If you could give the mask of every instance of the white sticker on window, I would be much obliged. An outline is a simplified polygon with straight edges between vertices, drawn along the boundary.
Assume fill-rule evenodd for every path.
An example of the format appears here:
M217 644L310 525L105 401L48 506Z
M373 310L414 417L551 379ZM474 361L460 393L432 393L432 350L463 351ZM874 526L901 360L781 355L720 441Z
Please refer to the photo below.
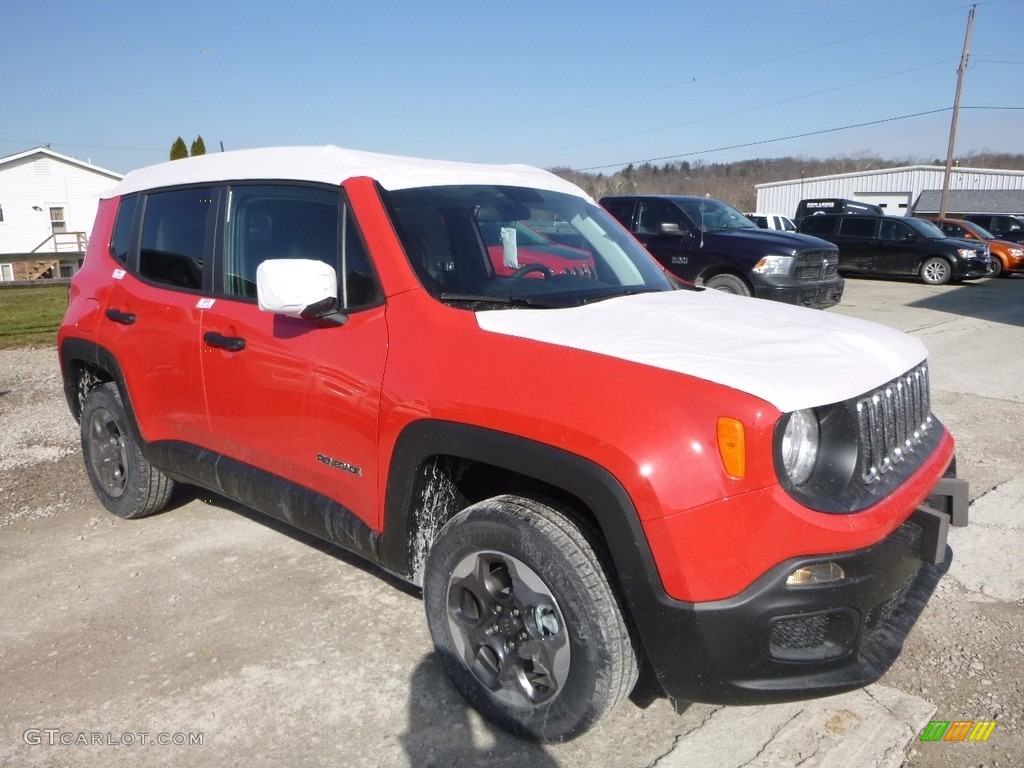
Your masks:
M211 298L202 298L196 303L196 308L201 309L209 309L213 307L215 303L215 299Z
M503 262L506 267L513 269L519 269L516 230L514 227L501 227L500 232L501 241L503 246Z
M118 268L113 270L112 275L113 279L121 280L126 274L125 270Z

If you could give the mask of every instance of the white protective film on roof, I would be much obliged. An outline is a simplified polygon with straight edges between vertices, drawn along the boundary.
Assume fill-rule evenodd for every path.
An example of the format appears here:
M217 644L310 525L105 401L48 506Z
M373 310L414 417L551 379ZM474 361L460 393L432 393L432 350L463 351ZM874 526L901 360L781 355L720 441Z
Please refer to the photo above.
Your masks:
M681 290L615 298L575 308L528 310L491 310L476 313L481 329L573 348L699 377L757 396L785 412L841 401L868 392L925 360L927 352L921 340L888 327L840 315L796 307L772 301L733 296L712 290L697 292Z
M587 197L581 189L549 172L526 165L493 165L422 159L372 153L329 146L319 147L288 147L242 150L181 159L132 171L108 193L111 197L147 189L194 183L252 180L296 180L339 184L349 178L363 176L372 177L388 190L444 185L489 184L537 188Z

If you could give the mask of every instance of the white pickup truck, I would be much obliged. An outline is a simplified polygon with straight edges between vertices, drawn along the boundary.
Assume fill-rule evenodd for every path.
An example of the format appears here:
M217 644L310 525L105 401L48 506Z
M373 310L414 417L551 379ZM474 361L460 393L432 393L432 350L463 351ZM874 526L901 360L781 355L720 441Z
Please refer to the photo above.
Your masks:
M752 213L748 212L743 214L760 228L790 231L795 231L796 227L791 219L785 216L774 214L768 214Z

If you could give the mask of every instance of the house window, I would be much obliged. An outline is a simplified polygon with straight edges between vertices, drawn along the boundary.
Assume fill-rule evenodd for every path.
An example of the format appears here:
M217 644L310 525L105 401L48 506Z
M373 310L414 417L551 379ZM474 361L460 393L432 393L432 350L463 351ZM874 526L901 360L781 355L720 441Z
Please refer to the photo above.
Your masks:
M14 277L13 272L13 265L9 263L0 264L0 282L9 281L13 281Z
M67 231L65 219L65 209L62 207L49 207L52 232L55 233L62 233Z

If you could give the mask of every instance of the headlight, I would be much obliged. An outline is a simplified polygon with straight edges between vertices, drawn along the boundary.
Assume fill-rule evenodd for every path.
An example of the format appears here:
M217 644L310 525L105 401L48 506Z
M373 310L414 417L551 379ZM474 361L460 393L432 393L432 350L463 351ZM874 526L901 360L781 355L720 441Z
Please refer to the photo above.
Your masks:
M1012 248L1014 249L1009 249L1009 254L1014 257L1019 258L1024 257L1024 249Z
M974 258L981 258L985 255L973 249L969 248L961 248L957 250L959 255L963 258L967 259Z
M784 469L791 483L795 486L803 485L810 477L816 465L820 442L818 421L813 410L805 409L789 413L781 444L781 450Z
M790 256L765 256L753 267L752 271L759 274L771 275L788 274L794 258Z

